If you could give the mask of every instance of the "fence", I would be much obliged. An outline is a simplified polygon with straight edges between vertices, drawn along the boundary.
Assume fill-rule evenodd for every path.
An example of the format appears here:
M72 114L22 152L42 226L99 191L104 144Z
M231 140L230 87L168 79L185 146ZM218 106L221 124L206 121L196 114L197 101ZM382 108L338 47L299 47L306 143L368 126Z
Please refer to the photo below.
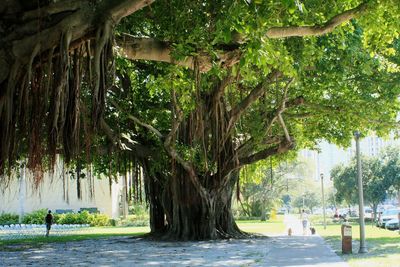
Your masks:
M37 237L40 236L44 236L46 232L46 224L12 224L10 225L0 225L0 240L16 239ZM55 236L59 236L75 234L80 234L89 230L89 224L65 224L61 225L57 224L53 224L51 228L50 235Z

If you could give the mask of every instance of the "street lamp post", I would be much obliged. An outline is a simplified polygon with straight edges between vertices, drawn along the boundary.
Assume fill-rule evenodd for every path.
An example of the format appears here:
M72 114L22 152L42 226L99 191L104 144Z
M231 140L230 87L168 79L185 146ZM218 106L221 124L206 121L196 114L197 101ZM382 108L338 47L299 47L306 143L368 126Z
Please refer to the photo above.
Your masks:
M365 231L364 210L363 190L362 175L361 168L360 147L359 141L360 137L360 132L356 131L354 134L356 143L356 147L357 169L358 185L359 203L359 213L360 235L360 244L359 253L367 253L367 251L365 241Z
M322 172L320 175L321 179L321 183L322 197L323 213L323 219L324 225L324 229L326 229L326 214L325 205L324 188L324 184L323 180L324 176Z

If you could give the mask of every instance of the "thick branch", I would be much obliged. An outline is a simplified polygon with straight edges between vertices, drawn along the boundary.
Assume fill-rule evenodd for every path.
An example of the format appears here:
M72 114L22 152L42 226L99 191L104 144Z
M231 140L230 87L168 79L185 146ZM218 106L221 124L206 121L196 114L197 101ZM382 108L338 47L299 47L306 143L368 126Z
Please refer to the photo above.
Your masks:
M31 11L25 12L22 16L22 20L24 21L39 18L43 18L51 15L68 11L74 11L80 8L82 4L82 0L67 0L65 1L61 1L53 2L48 5Z
M66 11L74 11L68 14L59 22L46 29L40 31L32 35L26 36L17 36L10 40L12 43L13 54L23 62L30 50L35 44L40 43L42 47L41 53L59 45L60 35L68 28L72 34L72 41L82 38L87 39L95 29L99 25L107 21L112 20L111 24L114 25L123 17L133 13L142 8L152 3L155 0L108 0L96 5L95 9L89 1L73 1L64 5L65 1L54 3L36 10L27 12L22 19L28 20L40 15L44 12L54 14L62 14Z
M124 34L116 39L117 45L116 50L121 56L131 60L142 60L159 61L174 64L185 67L193 69L194 67L194 62L195 58L193 56L189 56L182 60L177 61L173 59L171 55L172 51L170 44L167 42L160 41L152 38L140 37L135 37L128 34ZM197 62L198 61L201 72L205 72L211 69L212 64L210 56L204 54L196 57Z
M247 96L245 99L244 99L230 111L230 115L229 128L232 127L251 104L261 97L264 92L264 89L265 83L261 83L253 89ZM268 77L267 81L271 81L275 79L281 75L282 74L278 71L273 71Z
M281 38L297 36L297 37L312 36L317 36L326 34L333 31L336 27L354 18L358 15L366 11L367 9L367 2L365 2L352 9L346 11L342 13L335 16L322 25L310 26L302 26L294 27L296 26L286 27L273 27L268 30L266 34L267 38Z
M239 159L239 167L249 164L254 163L260 160L265 159L273 155L281 154L286 152L294 148L296 143L292 142L287 142L286 137L284 141L283 141L278 145L265 149L247 157Z
M254 138L251 138L248 140L239 147L236 150L239 157L243 158L249 155L254 149L254 147L256 147ZM277 136L273 136L275 137L265 138L267 139L263 140L261 144L264 145L269 145L267 146L279 144L281 141L281 137Z
M343 12L335 16L322 25L308 26L271 27L266 33L266 37L275 39L297 36L299 37L323 35L333 31L337 27L343 23L347 22L367 10L367 3L365 2L352 9ZM132 45L121 43L119 41L119 46L123 49L119 53L127 58L134 60L146 60L161 61L175 64L191 68L193 68L193 57L188 57L182 61L175 62L170 55L171 50L169 46L162 42L151 39L146 40L142 38L142 40L131 41ZM234 51L221 52L219 56L221 65L224 67L231 66L237 62L240 58L239 50L232 50ZM199 60L203 63L200 64L202 73L208 71L211 67L210 56L201 56ZM239 43L243 42L243 36L238 35L235 39Z
M110 10L111 17L115 23L118 23L120 19L134 13L139 10L153 3L156 0L123 0L113 6ZM118 1L112 0L116 3Z
M270 119L268 123L265 127L263 132L268 135L272 126L278 118L284 130L286 139L287 141L291 142L290 136L288 131L284 122L282 122L279 118L283 112L290 108L302 105L304 102L304 97L300 96L288 101L284 101L280 106L280 107L268 113L265 117ZM235 150L240 157L246 157L251 152L253 147L255 147L254 140L255 139L251 138ZM262 144L267 145L277 144L281 142L280 137L276 136L271 138L266 139Z

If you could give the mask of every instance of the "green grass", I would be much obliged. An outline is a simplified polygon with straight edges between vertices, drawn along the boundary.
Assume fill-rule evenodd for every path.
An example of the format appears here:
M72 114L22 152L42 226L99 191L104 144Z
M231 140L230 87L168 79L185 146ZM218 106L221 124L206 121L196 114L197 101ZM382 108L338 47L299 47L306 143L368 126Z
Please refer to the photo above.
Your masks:
M277 215L276 219L271 219L264 222L262 222L259 220L238 220L237 223L240 229L246 232L252 233L273 234L281 233L285 231L285 226L283 222L283 215Z
M39 247L46 243L55 242L63 242L80 241L90 239L97 239L110 237L117 236L139 236L149 232L150 231L149 227L92 227L87 229L79 231L79 233L60 236L51 235L51 231L49 237L39 236L31 238L16 239L6 240L0 240L0 250L12 250L17 249L18 251L21 247L25 249L32 247ZM13 247L18 245L18 249Z
M353 254L342 254L341 249L341 224L328 224L325 230L322 225L316 225L316 230L336 252L339 255L345 259L352 267L367 266L387 267L400 266L400 236L398 231L390 231L376 227L370 224L366 225L366 245L369 253L364 254L358 254L360 233L358 224L352 222Z
M43 236L29 238L5 240L0 240L0 250L18 250L33 247L39 247L46 243L53 242L65 242L78 241L90 239L96 239L117 236L139 236L149 232L150 228L145 226L143 227L92 227L81 230L77 233L72 233L67 235L57 236L50 233L50 237L47 238ZM250 220L245 220L237 221L239 227L244 231L251 233L261 233L265 234L272 233L280 233L284 231L283 216L278 215L276 219L272 220L268 220L265 222Z

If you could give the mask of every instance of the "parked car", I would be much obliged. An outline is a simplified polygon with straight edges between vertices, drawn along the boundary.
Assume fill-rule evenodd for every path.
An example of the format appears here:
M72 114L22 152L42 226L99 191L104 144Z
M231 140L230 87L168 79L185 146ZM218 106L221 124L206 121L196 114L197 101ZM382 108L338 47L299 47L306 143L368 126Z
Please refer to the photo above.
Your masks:
M277 214L287 214L288 213L288 209L285 207L281 207L283 208L278 209Z
M385 228L385 224L389 221L393 219L394 219L398 218L398 215L400 211L400 209L387 209L389 210L384 210L380 216L379 215L378 224L376 224L380 227Z
M399 219L397 218L393 218L395 219L392 219L386 222L385 227L386 229L390 230L394 230L399 229Z
M367 219L372 219L373 217L373 212L372 208L368 207L365 207L364 210L364 218Z

